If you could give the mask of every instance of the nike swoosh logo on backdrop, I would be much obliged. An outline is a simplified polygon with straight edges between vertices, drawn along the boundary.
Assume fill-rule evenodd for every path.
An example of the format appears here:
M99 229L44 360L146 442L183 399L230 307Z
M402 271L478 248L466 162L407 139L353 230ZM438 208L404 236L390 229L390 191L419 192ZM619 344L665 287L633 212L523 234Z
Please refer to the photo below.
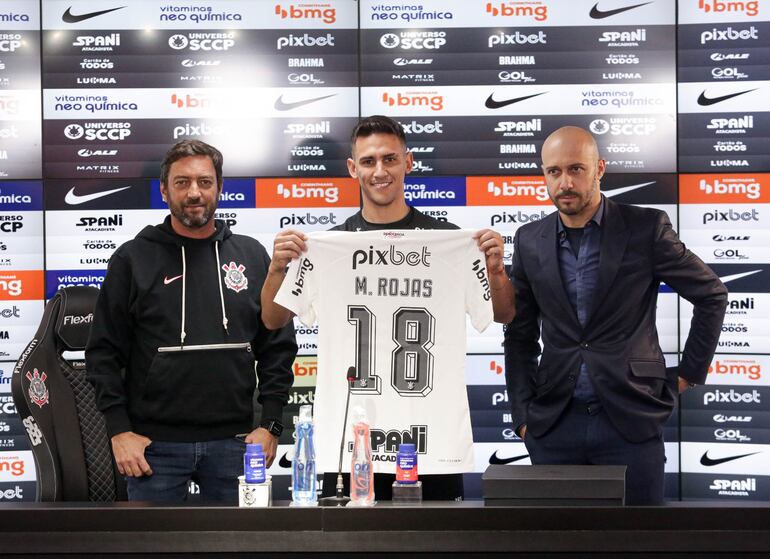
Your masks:
M639 4L605 11L598 10L598 2L594 5L589 14L591 18L596 19L603 19L609 17L652 3L653 2L647 2Z
M77 15L71 14L71 6L66 10L62 16L62 21L69 23L76 23L80 22L112 12L125 8L126 6L121 7L113 8L105 10L93 12Z
M131 188L131 186L128 186L96 193L81 195L75 194L75 187L72 187L67 193L64 200L68 205L79 205L100 198Z
M283 453L285 454L279 459L279 466L283 468L290 468L292 467L292 463L291 461L287 459L287 453Z
M603 190L602 193L607 197L612 197L618 195L644 187L654 183L655 181L650 182L642 183L619 188L612 190Z
M164 285L167 285L178 279L182 277L182 275L180 275L173 277L169 278L168 276L164 277Z
M756 454L760 452L755 452L751 453L715 459L707 457L708 451L706 451L700 459L700 463L705 466L713 466Z
M528 457L530 455L526 454L509 458L499 458L497 455L497 451L495 451L493 455L489 459L489 464L496 465L503 465L512 463L523 459Z
M757 88L753 89L735 93L729 94L717 97L711 98L706 97L705 90L700 94L697 100L698 104L702 106L709 106L749 92L755 91Z
M337 94L332 94L330 95L294 102L288 103L283 101L283 95L280 96L276 101L274 105L275 109L281 111L286 111L332 97Z
M760 270L757 270L741 273L720 277L721 283L727 283L731 281L739 279L762 272L761 268Z
M492 94L486 99L485 106L490 109L496 109L500 108L519 102L538 96L545 94L545 92L535 94L516 98L510 99L503 101L495 101Z

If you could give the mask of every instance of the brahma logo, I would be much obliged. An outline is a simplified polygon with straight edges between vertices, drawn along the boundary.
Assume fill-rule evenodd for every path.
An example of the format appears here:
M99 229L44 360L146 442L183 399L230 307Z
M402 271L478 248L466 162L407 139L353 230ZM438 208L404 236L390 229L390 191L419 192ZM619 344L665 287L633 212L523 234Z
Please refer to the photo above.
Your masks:
M203 94L186 94L182 97L174 93L171 97L171 103L179 108L198 108L207 109L212 107L213 101L211 97Z
M280 4L275 4L275 15L279 15L283 19L314 20L320 20L324 23L331 24L336 22L336 9L327 4L301 4L297 6L290 4L286 9Z
M339 197L339 189L335 186L315 185L299 185L293 182L289 187L280 182L277 186L277 194L285 198L299 199L312 198L321 198L330 203L338 202Z
M706 180L701 179L699 189L708 195L737 195L744 196L751 200L757 200L761 195L761 185L750 178L725 178L721 181L715 178L712 184Z
M759 0L743 1L715 0L698 0L698 9L706 13L740 13L750 17L757 16L759 12Z
M431 92L423 93L403 93L398 92L395 97L387 92L383 92L382 101L390 106L407 107L426 107L433 111L441 111L444 107L444 100L443 96Z
M762 377L762 369L760 364L755 361L739 360L717 360L708 368L708 375L722 376L726 375L744 377L753 380L760 380Z
M490 14L494 17L527 17L541 22L548 19L548 7L541 2L535 1L529 1L525 2L519 1L509 1L496 4L489 2L486 5L486 13Z

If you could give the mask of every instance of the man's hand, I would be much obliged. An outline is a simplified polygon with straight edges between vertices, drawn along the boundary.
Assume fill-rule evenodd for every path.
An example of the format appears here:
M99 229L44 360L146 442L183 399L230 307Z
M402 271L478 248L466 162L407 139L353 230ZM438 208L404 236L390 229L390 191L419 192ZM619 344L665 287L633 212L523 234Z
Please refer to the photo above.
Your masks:
M692 384L687 380L681 377L678 377L678 386L679 394L683 393L687 390L691 388L692 388Z
M519 437L520 437L522 441L523 441L526 435L527 426L525 425L523 425L520 429Z
M112 448L119 472L123 475L131 477L151 476L153 472L144 456L145 448L153 442L148 438L133 432L125 432L112 436L111 441Z
M490 229L482 229L473 234L473 238L477 240L479 249L484 252L493 308L495 322L506 324L511 322L515 316L515 293L511 282L505 270L504 263L504 245L501 235L497 232Z
M299 258L307 249L305 242L307 239L306 235L302 232L290 229L279 231L274 240L273 247L273 254L269 269L269 273L278 273L282 275L289 264L291 260Z
M474 233L473 238L477 240L479 248L485 255L487 271L488 275L504 274L505 272L503 260L504 256L504 244L501 235L496 231L489 229L483 229Z
M277 452L278 438L272 435L266 428L258 427L246 436L245 442L250 444L257 443L262 445L263 450L265 457L265 461L266 467L270 467L274 460Z

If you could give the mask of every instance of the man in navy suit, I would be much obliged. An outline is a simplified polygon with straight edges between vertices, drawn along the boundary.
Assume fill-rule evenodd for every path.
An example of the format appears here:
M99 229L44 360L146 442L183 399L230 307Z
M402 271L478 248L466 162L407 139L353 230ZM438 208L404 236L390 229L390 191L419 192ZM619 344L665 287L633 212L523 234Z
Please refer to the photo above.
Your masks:
M661 429L677 403L677 393L704 382L718 339L727 302L727 290L716 275L678 239L665 212L615 203L600 194L600 181L606 169L592 135L579 127L563 127L549 135L542 148L542 165L550 197L558 211L541 220L521 227L515 235L512 278L516 291L516 315L505 332L506 379L515 428L527 446L533 464L626 464L626 504L662 504L664 491L664 448ZM693 319L677 372L667 371L655 324L658 288L661 280L694 305Z

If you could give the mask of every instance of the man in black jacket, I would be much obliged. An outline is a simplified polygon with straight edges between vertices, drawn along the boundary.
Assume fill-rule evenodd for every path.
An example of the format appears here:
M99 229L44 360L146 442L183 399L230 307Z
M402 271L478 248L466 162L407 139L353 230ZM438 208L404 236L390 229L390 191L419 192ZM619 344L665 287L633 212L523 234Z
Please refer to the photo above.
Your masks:
M97 407L104 413L118 469L127 477L130 500L179 501L186 499L188 480L195 480L200 486L202 500L237 503L237 476L242 473L245 443L262 443L268 465L273 461L282 427L280 420L293 379L291 367L297 348L292 326L269 332L261 322L259 296L271 260L263 246L252 238L232 233L224 222L213 219L223 182L221 152L201 141L180 141L167 153L161 168L161 193L171 213L159 226L148 226L113 254L98 301L86 354L88 376L96 389ZM253 396L258 376L262 419L256 429L253 425Z
M617 204L601 195L600 182L606 168L592 136L582 128L563 127L549 136L542 147L542 165L550 197L558 211L540 221L522 226L515 235L512 277L516 291L516 316L505 332L506 377L515 428L526 444L533 464L626 464L626 504L659 504L663 501L664 463L662 428L677 403L677 393L704 382L718 339L727 302L727 290L712 270L681 243L663 211ZM655 326L657 294L662 281L694 305L694 315L677 374L666 369Z

